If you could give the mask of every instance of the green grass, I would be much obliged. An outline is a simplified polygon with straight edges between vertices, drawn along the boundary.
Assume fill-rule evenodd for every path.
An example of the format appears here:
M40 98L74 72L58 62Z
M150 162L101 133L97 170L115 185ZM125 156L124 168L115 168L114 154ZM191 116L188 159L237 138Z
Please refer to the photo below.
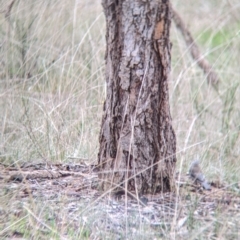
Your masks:
M2 1L0 5L0 126L0 162L4 164L21 164L25 162L34 162L39 159L49 160L55 162L78 162L78 157L96 160L98 149L98 138L105 95L104 63L105 41L105 21L99 1L46 1L16 0L9 16L5 17L9 2ZM217 180L231 186L232 190L239 194L240 150L240 90L240 68L240 20L236 14L240 11L238 1L212 1L207 3L200 1L188 1L181 5L178 0L173 2L198 43L204 56L208 59L221 79L218 92L208 85L205 76L191 57L181 35L172 23L172 74L170 84L170 99L173 122L177 137L178 170L182 164L181 172L186 173L190 162L196 157L200 158L206 176L211 180ZM33 198L23 210L21 217L12 215L0 222L0 232L12 224L11 231L20 231L27 240L34 235L37 239L60 239L64 234L70 239L89 239L93 232L91 221L96 218L91 211L87 222L79 221L79 231L76 232L76 225L69 223L60 228L55 217L48 217L56 211L49 201L50 206L41 205L41 201ZM214 227L209 234L209 224L200 224L194 216L194 202L188 213L187 226L189 231L188 235L175 239L204 239L210 235L214 239L226 239L230 230L224 227L224 213L218 212L212 222ZM5 193L1 195L0 210L14 205L16 192L12 197ZM114 232L102 230L100 236L104 239L114 239ZM168 227L161 227L161 236L156 233L155 237L172 236ZM143 226L142 234L151 238L152 234L150 227ZM236 223L229 226L233 229L231 239L237 239ZM43 231L39 228L40 218L44 223ZM68 213L61 209L59 215ZM141 239L145 239L141 234Z

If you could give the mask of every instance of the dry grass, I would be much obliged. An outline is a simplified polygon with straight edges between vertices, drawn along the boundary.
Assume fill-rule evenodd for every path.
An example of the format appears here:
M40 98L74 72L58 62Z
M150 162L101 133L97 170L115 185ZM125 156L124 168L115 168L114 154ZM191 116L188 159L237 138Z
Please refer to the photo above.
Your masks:
M84 3L56 1L50 3L47 1L29 2L16 1L8 19L4 18L4 14L1 14L1 37L2 41L1 56L1 98L2 132L1 157L5 162L28 161L37 158L41 158L65 161L68 156L92 158L96 156L98 142L97 138L101 116L102 104L104 97L104 70L103 66L104 50L104 20L100 5L93 3L86 4ZM3 9L7 9L7 4Z
M79 158L96 159L98 148L98 134L101 121L102 106L105 95L104 68L105 36L104 16L99 2L78 0L74 1L44 1L16 0L10 10L10 1L0 1L0 128L0 163L20 165L38 160L79 163ZM223 183L232 191L239 195L240 127L239 123L240 115L240 69L240 20L239 13L240 5L237 0L207 1L186 1L182 4L176 0L172 3L182 16L200 47L204 56L212 63L221 80L218 92L207 84L206 77L191 58L180 33L172 23L172 79L170 83L170 92L171 110L178 143L178 170L185 174L192 158L200 157L205 174L209 179ZM88 215L81 215L81 211L88 203L77 205L73 215L63 207L66 200L62 194L56 208L49 198L43 203L41 198L30 197L26 204L16 200L18 190L11 191L7 188L2 190L0 197L0 213L7 210L8 217L0 220L0 235L6 238L5 229L24 232L24 239L63 239L63 234L66 239L89 239L97 228L90 223L98 213L92 208ZM193 203L187 214L187 234L185 239L226 239L229 229L234 233L229 239L235 239L239 236L237 222L228 220L232 217L220 209L208 223L199 222L194 216L195 207ZM154 230L154 235L147 235L152 231L149 225L141 224L141 239L164 238L179 239L178 233L163 222L163 226ZM79 232L70 224L65 223L64 234L56 223L56 214L63 219L75 218L77 214L81 216L74 224L79 221ZM114 233L100 230L102 235L98 235L98 239L114 239ZM39 224L48 230L46 234L38 229ZM22 210L20 215L13 211L20 207ZM127 226L121 237L126 238ZM139 237L137 231L130 238ZM176 215L181 210L176 207ZM129 231L134 232L132 227Z

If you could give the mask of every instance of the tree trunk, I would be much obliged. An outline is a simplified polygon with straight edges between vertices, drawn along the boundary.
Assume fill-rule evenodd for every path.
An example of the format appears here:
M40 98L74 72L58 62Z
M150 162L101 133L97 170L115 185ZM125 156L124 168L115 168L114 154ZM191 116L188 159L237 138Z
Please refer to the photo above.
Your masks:
M102 0L104 10L106 18L106 71L107 97L105 102L99 141L100 145L98 157L98 163L100 167L99 175L103 189L107 190L119 188L140 193L153 193L171 191L176 159L176 140L170 115L168 89L168 83L170 68L170 48L169 34L171 19L170 4L168 0Z

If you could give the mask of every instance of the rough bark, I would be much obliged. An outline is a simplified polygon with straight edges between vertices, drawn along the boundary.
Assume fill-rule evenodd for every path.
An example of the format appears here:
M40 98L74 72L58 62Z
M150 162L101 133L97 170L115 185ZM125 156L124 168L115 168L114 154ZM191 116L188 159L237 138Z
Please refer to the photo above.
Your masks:
M103 0L102 2L106 18L106 71L107 97L105 102L99 141L100 145L98 163L100 167L99 176L102 181L102 188L106 190L122 187L129 191L136 191L140 193L154 193L171 190L173 176L176 160L176 140L170 115L169 102L168 83L170 68L170 48L169 34L171 19L169 0Z

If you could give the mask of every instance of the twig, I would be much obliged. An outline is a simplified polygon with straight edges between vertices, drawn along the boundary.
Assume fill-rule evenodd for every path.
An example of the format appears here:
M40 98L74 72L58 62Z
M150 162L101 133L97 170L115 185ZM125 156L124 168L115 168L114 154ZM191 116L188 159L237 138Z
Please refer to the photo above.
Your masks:
M8 18L10 16L11 10L16 0L12 0L12 1L9 5L7 9L5 14L5 18Z
M213 69L213 68L207 60L205 59L204 58L199 49L199 48L195 42L190 32L187 28L179 14L172 8L172 16L177 28L179 29L182 34L185 41L190 50L191 54L193 58L197 63L198 65L204 72L207 76L208 83L212 84L213 87L217 88L219 80L219 78L217 74Z

